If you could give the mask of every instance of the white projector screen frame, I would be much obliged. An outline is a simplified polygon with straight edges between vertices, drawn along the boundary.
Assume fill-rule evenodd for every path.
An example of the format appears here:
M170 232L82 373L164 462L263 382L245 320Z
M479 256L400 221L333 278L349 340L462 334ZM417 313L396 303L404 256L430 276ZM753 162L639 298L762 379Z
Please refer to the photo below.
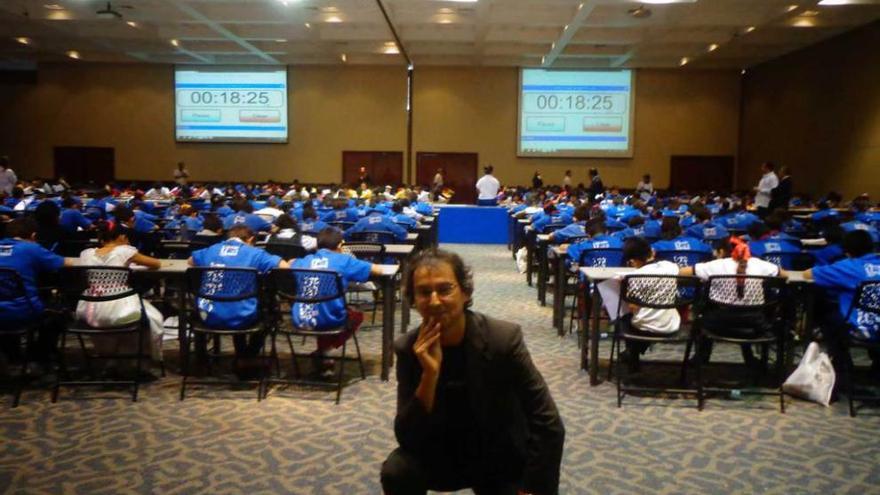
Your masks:
M266 144L288 144L290 130L289 109L289 97L290 79L287 66L219 66L173 65L174 113L174 129L175 141L181 143L243 143ZM186 99L186 95L181 93L193 88L179 88L178 72L192 71L224 73L247 72L258 73L262 72L283 73L283 88L267 88L265 92L238 89L232 84L209 91L216 91L212 98L219 97L221 92L225 94L228 103L219 103L216 108L207 108L199 110L199 105L179 106L180 99ZM224 110L233 109L239 111L239 119L244 118L240 112L249 112L248 118L255 122L269 122L277 119L277 126L272 126L279 133L283 132L283 137L276 134L269 137L223 135L202 139L181 137L181 125L191 126L223 121L226 117ZM183 110L199 112L193 117L211 117L211 122L197 120L189 123L184 120ZM250 99L255 99L252 108L246 108ZM244 103L233 104L232 97ZM265 101L265 105L261 105L261 98ZM244 128L239 131L248 132ZM264 126L254 126L255 129Z
M580 158L632 158L634 151L635 97L635 71L627 69L615 70L592 70L558 69L526 68L520 67L517 91L517 124L516 153L518 157L557 157ZM542 70L548 72L597 72L601 73L616 72L629 74L629 97L623 102L627 105L626 114L627 121L626 138L626 148L617 150L583 149L561 149L554 151L527 150L523 145L523 122L525 118L523 111L524 88L523 75L525 70ZM570 91L563 99L570 102L573 97L578 98ZM594 95L594 92L588 95L584 92L587 98ZM557 120L562 117L553 116Z

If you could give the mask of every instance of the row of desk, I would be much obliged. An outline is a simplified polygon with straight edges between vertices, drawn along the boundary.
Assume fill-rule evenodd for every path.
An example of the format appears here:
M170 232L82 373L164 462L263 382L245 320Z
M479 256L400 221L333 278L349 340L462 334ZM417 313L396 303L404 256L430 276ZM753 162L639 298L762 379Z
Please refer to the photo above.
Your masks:
M414 244L390 244L385 246L385 254L399 260L399 265L378 265L382 272L380 276L370 277L381 289L383 299L382 316L381 380L388 381L390 368L393 363L393 341L395 333L395 320L396 306L395 293L398 288L398 282L403 278L399 276L407 272L407 262L415 247ZM160 269L150 270L140 266L132 266L133 272L138 276L147 279L169 282L183 282L186 271L189 267L187 260L177 259L162 259ZM405 330L409 324L411 311L408 299L405 294L405 284L400 286L401 296L401 327ZM185 330L186 320L181 313L178 317L178 331L181 355L188 349ZM183 310L186 306L186 291L180 291L179 307ZM78 263L78 258L70 258L74 263Z

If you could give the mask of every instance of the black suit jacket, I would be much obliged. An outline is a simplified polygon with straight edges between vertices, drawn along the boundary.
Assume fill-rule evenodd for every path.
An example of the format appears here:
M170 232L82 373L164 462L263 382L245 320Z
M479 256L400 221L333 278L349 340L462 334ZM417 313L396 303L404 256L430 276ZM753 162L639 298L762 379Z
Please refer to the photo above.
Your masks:
M479 445L479 472L490 476L513 472L521 475L522 489L537 494L558 494L559 475L564 439L564 427L548 388L532 361L523 341L521 328L515 324L494 319L480 313L466 311L466 331L463 344L465 352L468 397ZM401 448L416 456L431 448L432 433L446 420L438 414L429 414L414 394L420 380L422 369L412 349L418 334L417 328L396 339L398 398L395 433Z

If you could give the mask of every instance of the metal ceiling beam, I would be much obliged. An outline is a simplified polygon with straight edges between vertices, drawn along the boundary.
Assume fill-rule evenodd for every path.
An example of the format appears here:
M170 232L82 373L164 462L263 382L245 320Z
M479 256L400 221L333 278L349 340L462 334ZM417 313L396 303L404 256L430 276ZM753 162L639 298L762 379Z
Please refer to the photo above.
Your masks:
M278 60L268 54L224 27L219 23L209 18L197 10L181 1L170 0L166 0L166 3L170 4L194 19L199 21L227 39L237 44L252 54L257 56L270 63L275 64L281 64ZM180 51L199 59L198 55L191 51L179 48Z
M567 24L558 40L552 46L551 50L542 58L542 67L550 67L556 59L564 50L584 21L593 11L599 5L599 0L584 0L579 6L573 19Z

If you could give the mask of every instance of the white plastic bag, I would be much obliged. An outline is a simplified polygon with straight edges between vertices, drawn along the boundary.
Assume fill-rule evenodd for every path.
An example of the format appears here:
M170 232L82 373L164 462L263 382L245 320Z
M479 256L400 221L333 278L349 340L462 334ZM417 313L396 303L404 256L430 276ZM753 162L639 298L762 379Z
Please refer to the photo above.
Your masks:
M527 269L527 248L522 246L516 253L516 265L519 273L526 273Z
M800 363L793 373L788 377L782 387L784 392L790 395L813 401L826 406L830 403L831 395L835 382L835 372L828 355L820 350L819 345L815 342L810 342Z

